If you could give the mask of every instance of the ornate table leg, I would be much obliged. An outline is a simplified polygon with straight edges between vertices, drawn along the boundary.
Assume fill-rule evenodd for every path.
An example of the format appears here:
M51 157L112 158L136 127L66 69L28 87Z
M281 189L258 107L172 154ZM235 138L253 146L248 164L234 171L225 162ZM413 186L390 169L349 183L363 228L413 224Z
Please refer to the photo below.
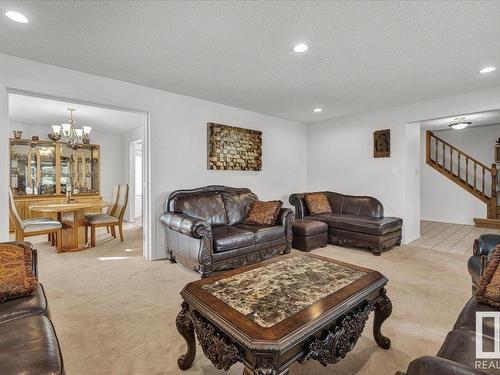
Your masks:
M382 287L379 298L375 301L374 306L375 312L373 330L374 339L379 346L384 349L389 349L391 345L391 340L385 336L381 332L381 327L384 321L391 315L392 311L392 303L386 294L386 289Z
M187 346L187 352L179 357L177 362L178 366L181 370L185 370L190 368L195 358L196 352L196 344L193 323L188 309L188 305L185 301L182 304L182 309L177 316L176 320L176 324L178 331L184 338L186 342Z
M262 358L257 360L256 368L249 367L245 366L243 371L243 375L289 375L289 369L287 368L279 372L279 367L275 362L272 358Z

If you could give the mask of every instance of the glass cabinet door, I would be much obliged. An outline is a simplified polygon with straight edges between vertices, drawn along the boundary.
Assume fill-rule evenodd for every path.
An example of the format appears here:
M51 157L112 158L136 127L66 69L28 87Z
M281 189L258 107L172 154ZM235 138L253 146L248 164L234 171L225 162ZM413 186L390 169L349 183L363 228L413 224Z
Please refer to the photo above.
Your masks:
M79 145L75 150L67 143L44 141L19 140L10 139L10 185L15 195L43 195L64 194L68 185L72 187L73 193L99 193L99 154L100 150L98 145Z
M68 144L60 143L60 176L61 192L65 194L68 184L72 187L74 193L99 193L99 146L95 145L79 145L75 150Z
M10 140L10 184L15 195L47 195L56 193L56 172L55 149L54 143L47 141L32 142L29 140Z

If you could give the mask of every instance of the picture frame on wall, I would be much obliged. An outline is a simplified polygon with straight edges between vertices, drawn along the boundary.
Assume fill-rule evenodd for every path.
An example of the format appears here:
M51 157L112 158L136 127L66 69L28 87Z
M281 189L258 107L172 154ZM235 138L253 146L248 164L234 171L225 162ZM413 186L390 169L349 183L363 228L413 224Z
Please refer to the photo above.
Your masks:
M207 148L208 152L207 163L207 169L212 170L256 171L262 171L262 132L258 130L249 129L214 123L207 123Z
M383 130L379 130L374 132L374 157L377 158L390 157L390 153L391 149L390 144L390 129Z

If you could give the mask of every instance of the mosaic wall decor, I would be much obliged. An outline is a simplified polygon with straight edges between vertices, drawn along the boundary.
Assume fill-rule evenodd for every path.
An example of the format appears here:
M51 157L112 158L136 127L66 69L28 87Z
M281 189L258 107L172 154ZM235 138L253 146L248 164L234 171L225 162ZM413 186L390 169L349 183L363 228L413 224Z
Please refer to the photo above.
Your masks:
M208 169L215 170L229 170L260 171L262 168L262 132L260 131L236 127L213 123L207 123L208 135Z

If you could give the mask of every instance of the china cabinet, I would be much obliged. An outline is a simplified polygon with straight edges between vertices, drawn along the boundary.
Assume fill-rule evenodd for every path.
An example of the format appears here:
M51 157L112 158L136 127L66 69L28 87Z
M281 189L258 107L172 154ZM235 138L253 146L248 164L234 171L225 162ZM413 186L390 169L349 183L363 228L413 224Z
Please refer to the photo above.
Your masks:
M67 201L66 194L68 190L76 201L82 203L91 203L100 201L100 145L82 144L75 148L67 143L42 140L37 141L21 139L10 139L10 186L13 192L16 206L22 219L30 218L42 215L41 213L33 212L28 209L33 205L39 205L63 203ZM100 212L97 207L88 212Z

